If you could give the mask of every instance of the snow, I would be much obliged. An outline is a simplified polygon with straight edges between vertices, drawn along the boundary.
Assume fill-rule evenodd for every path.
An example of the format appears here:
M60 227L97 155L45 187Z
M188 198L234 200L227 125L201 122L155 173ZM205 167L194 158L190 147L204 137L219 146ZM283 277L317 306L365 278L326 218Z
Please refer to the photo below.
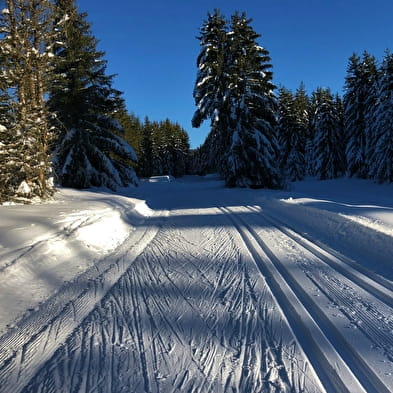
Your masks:
M54 200L43 204L0 206L0 371L0 392L99 391L200 392L204 391L225 392L379 392L393 392L393 200L393 184L378 184L365 180L343 178L323 181L309 180L291 183L287 190L226 189L215 174L203 177L189 176L180 179L164 176L143 180L139 188L123 189L118 194L100 189L83 191L60 189Z
M31 189L29 185L28 185L26 181L22 181L18 188L17 193L23 195L29 195L31 193Z
M11 326L29 310L35 309L48 298L57 292L66 281L71 281L77 276L92 266L101 258L107 255L123 242L130 234L143 217L152 214L143 201L101 190L93 191L79 191L63 188L58 191L55 200L41 205L28 205L0 206L0 291L1 295L0 310L0 333L4 333L7 326Z

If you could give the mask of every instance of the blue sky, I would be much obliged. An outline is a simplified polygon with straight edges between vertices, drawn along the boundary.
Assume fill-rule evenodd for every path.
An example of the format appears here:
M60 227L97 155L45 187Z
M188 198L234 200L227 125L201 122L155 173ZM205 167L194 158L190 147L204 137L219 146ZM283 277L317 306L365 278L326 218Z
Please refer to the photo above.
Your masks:
M88 11L88 20L92 25L92 32L100 42L99 49L106 52L105 58L108 62L108 73L118 74L113 85L124 93L128 109L142 119L147 115L152 120L163 120L167 118L177 122L189 133L191 147L196 147L202 143L209 129L207 121L200 129L192 129L191 121L195 108L192 92L196 76L196 59L200 49L199 42L196 38L208 12L217 8L229 18L236 10L246 12L248 17L253 19L252 26L261 36L259 43L269 51L272 59L274 83L295 90L303 80L309 93L319 86L330 87L333 92L342 92L348 59L355 52L360 54L366 49L380 61L386 48L393 49L393 0L307 0L244 0L240 1L226 0L209 1L205 0L115 0L111 3L94 0L77 0L80 11Z

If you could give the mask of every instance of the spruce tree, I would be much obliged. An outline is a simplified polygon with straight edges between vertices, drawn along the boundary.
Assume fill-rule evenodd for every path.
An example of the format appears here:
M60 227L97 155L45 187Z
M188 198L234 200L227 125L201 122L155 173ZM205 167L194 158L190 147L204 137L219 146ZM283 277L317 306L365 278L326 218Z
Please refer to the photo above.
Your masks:
M295 93L294 98L293 108L295 116L295 131L296 139L294 142L294 165L290 166L295 169L291 178L298 180L302 180L308 172L307 169L307 156L309 153L306 148L311 144L308 142L312 140L310 133L310 121L309 117L310 107L310 101L303 82L302 81Z
M362 60L355 54L349 59L345 87L345 92L343 104L344 106L344 125L346 141L346 149L347 171L350 176L357 176L365 179L369 174L368 166L369 159L368 154L368 148L369 144L368 140L366 119L367 117L367 104L370 92L375 81L376 69L375 58L364 52Z
M222 165L224 156L229 147L230 141L230 135L228 131L228 111L227 88L229 83L227 66L228 68L227 54L228 48L227 21L217 8L213 14L208 13L207 19L200 30L200 35L198 38L200 42L201 50L197 58L197 63L198 71L193 94L197 108L192 120L193 127L200 127L203 121L210 120L210 125L211 129L209 137L210 142L207 146L209 150L207 157L208 162L207 167L213 167L220 172Z
M112 189L132 183L138 183L135 173L130 164L124 163L137 160L134 150L117 134L122 133L122 128L115 116L124 106L121 93L112 87L113 76L106 75L106 62L103 58L104 53L97 50L97 41L91 32L86 13L79 13L74 0L56 0L56 14L61 36L56 49L56 78L51 90L49 103L51 108L57 115L57 123L62 125L62 133L53 154L56 177L61 185L79 188L87 188L93 186L105 186Z
M142 135L141 146L141 159L139 165L139 173L144 177L150 177L153 175L155 168L155 157L153 143L154 145L153 138L155 124L150 121L148 117L146 117L144 122Z
M277 132L281 148L280 153L280 163L281 167L285 173L288 180L293 181L304 179L305 171L304 148L305 138L304 131L301 125L302 118L296 116L298 115L295 108L295 100L292 92L282 86L279 91L278 101L279 101L278 119L277 126Z
M279 150L275 130L275 116L277 108L277 102L273 93L272 75L269 52L258 44L257 39L261 36L253 30L250 24L252 20L247 18L245 13L241 14L236 13L231 18L231 30L228 34L230 39L227 57L228 71L230 80L227 93L229 105L231 141L224 169L226 186L233 186L259 188L261 187L276 188L282 186L282 180L279 168Z
M373 120L374 120L372 127L370 127L370 134L372 131L372 137L373 147L370 162L370 176L380 182L393 182L393 56L389 51L385 55L381 68L380 77L378 84L376 107Z
M47 109L46 98L52 75L53 45L57 37L56 25L54 20L52 3L48 0L23 1L19 0L7 0L0 18L0 30L1 34L0 47L1 68L0 79L1 98L5 100L1 109L7 108L7 119L4 119L4 110L0 138L0 159L4 164L1 177L2 183L0 199L18 199L27 201L26 197L30 198L35 196L41 198L49 197L54 191L49 152L54 132L49 123L50 114Z
M343 138L342 132L340 124L340 120L333 97L329 89L318 88L313 94L313 103L314 111L312 119L312 126L314 131L313 150L313 174L321 180L334 178L343 174L345 168L344 163Z

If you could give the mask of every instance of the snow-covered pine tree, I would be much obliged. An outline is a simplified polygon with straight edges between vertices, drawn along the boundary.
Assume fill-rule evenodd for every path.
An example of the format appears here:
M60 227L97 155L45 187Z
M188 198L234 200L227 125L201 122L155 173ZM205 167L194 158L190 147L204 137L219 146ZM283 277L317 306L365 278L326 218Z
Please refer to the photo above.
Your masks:
M138 184L138 180L132 167L124 162L138 161L134 151L118 134L123 131L114 114L125 106L120 93L112 87L113 76L106 75L106 62L103 58L104 53L97 50L97 40L92 36L86 13L79 13L74 0L56 0L56 15L61 35L56 47L56 78L51 88L49 104L52 110L56 112L58 121L62 126L62 133L53 154L53 161L57 180L61 185L78 188L87 188L93 186L104 186L112 189L129 184Z
M308 172L307 167L308 165L307 160L308 152L307 147L310 146L309 140L311 142L309 111L310 113L310 101L306 91L305 84L301 82L295 93L293 106L295 115L296 131L297 138L296 139L296 157L297 155L296 163L298 164L292 166L296 169L296 177L298 181L304 178Z
M344 124L346 143L346 149L347 171L349 175L364 178L368 177L368 163L369 159L367 146L368 146L366 127L367 107L367 102L374 83L377 72L375 58L364 51L362 60L355 54L349 58L345 87L345 92L343 101L344 109Z
M226 94L229 105L230 120L231 142L224 169L224 177L227 186L249 187L258 188L264 187L275 188L283 186L279 166L279 150L275 130L275 116L277 108L277 101L273 93L275 87L271 82L272 76L269 52L258 44L257 39L261 36L253 30L250 24L252 20L247 18L245 13L241 14L235 13L231 19L231 30L228 34L229 40L229 47L226 59L229 76L228 90Z
M277 133L281 150L280 155L280 164L288 180L293 181L304 179L305 173L305 165L304 152L305 134L300 122L303 121L301 117L297 117L298 114L295 109L295 100L292 92L281 86L278 97L279 105L277 127Z
M210 120L211 131L208 139L210 143L205 146L209 152L207 156L208 162L205 166L214 168L221 172L223 157L228 149L230 142L230 136L228 132L228 112L227 89L229 82L228 78L227 63L228 40L227 33L227 21L217 8L213 14L208 13L207 19L204 23L200 30L200 35L198 38L200 42L201 50L197 58L197 63L198 71L193 94L197 108L192 120L193 127L200 127L203 121Z
M338 139L339 144L337 148L340 153L341 151L343 161L341 165L342 169L342 174L344 174L346 170L347 166L345 151L346 147L346 141L344 129L344 112L343 101L340 95L336 92L334 99L334 104L337 120L337 133L339 136L339 141Z
M370 176L380 182L393 182L393 54L386 52L383 62L381 66L377 95L376 109L373 117L374 121L370 131L372 134L371 140L373 144L372 153L370 161Z
M18 198L22 200L36 196L42 198L50 196L54 190L53 186L49 153L54 130L50 127L49 120L50 114L47 109L45 99L49 86L52 73L53 43L56 38L56 29L54 24L52 4L49 0L36 0L27 2L22 0L7 0L0 18L0 30L1 34L0 47L1 64L0 85L3 97L7 97L8 115L9 119L8 125L3 128L0 135L2 146L2 157L7 160L2 177L5 182L2 188L2 192L6 192L6 198Z
M329 89L318 88L313 94L312 98L314 111L311 122L314 131L313 150L313 174L320 179L329 179L337 177L343 174L345 168L344 163L343 138L340 120L333 97Z
M21 137L20 139L15 131L15 125L13 119L14 108L17 104L9 91L8 78L0 78L0 169L0 204L15 197L17 188L24 180L23 172L21 173L22 152L23 142ZM0 43L0 68L3 72L2 76L5 76L5 69L8 60L3 47L2 43Z
M294 100L292 92L284 87L280 87L278 94L278 103L277 130L277 134L280 145L280 165L285 171L286 167L287 161L291 148L291 137L294 131L295 123L295 117L293 105L294 105Z

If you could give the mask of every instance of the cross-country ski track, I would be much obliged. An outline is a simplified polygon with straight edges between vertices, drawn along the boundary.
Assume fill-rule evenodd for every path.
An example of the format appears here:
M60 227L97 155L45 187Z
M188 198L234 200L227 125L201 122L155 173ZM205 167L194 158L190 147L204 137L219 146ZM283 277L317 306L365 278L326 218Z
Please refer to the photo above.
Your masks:
M211 178L195 180L191 178L182 181L145 183L136 193L155 213L142 222L121 245L52 296L0 338L0 392L46 393L51 392L220 393L279 393L388 393L393 391L393 283L389 258L393 253L393 243L387 223L384 233L357 223L366 221L365 216L347 217L348 211L328 209L315 198L312 206L293 202L291 191L227 190L218 179ZM370 245L383 246L379 259L374 259L379 251ZM342 228L342 244L334 238ZM378 209L393 210L379 202ZM370 240L369 251L363 241L366 237Z

